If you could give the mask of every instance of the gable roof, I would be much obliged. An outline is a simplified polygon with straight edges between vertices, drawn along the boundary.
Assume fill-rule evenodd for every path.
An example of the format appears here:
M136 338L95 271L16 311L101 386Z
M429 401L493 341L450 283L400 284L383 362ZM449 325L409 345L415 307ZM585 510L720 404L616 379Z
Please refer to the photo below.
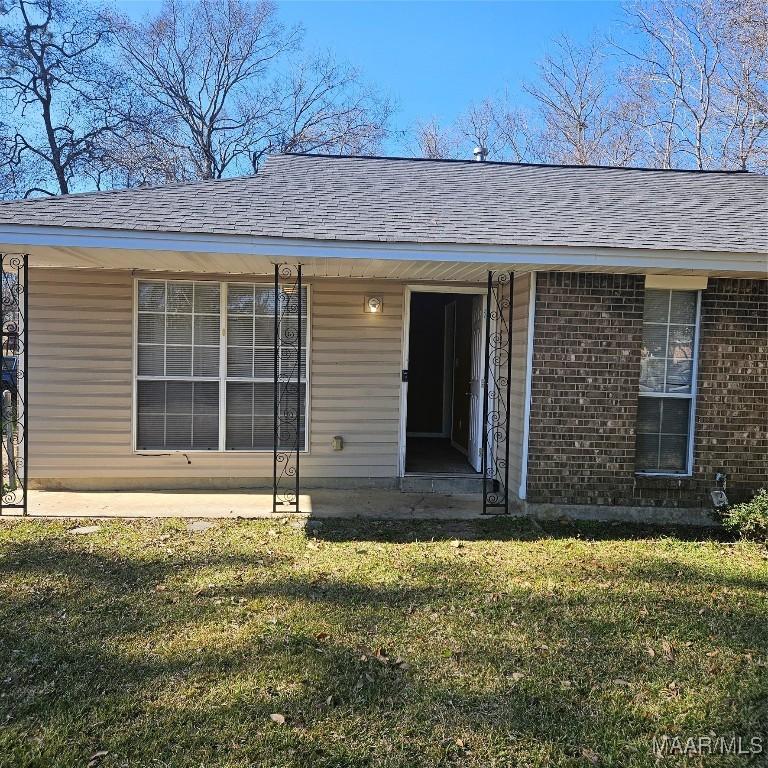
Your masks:
M333 241L520 246L565 246L768 253L768 177L744 172L713 172L532 165L507 163L285 154L270 157L259 175L222 180L0 203L0 225L10 224L156 232L226 234Z

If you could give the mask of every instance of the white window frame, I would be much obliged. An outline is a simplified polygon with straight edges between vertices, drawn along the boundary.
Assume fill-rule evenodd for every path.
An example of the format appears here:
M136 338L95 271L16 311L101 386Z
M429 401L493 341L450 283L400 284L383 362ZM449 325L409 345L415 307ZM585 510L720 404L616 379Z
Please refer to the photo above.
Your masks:
M245 377L229 377L227 371L228 285L233 284L274 288L274 283L254 280L207 280L194 277L178 277L134 276L133 292L132 385L132 412L131 449L134 454L145 455L194 454L271 454L273 449L226 449L226 386L228 382L245 383L272 381L272 379ZM138 286L140 282L151 282L166 283L171 282L214 283L220 286L220 316L219 377L189 376L147 376L138 374ZM137 448L138 432L138 380L155 381L200 381L219 382L219 402L218 449L191 448L187 449L141 449ZM306 363L301 381L305 384L304 445L300 450L303 455L309 455L310 437L310 400L311 320L311 286L305 283L302 287L306 290Z
M635 475L645 477L661 477L682 478L693 476L697 392L698 378L699 346L702 290L696 290L696 303L692 361L692 369L690 393L642 392L638 392L639 397L672 399L673 398L690 400L687 442L686 470L682 472L664 471L644 471L636 470ZM693 292L689 289L661 288L670 291L670 304L673 292ZM666 361L664 381L666 381Z

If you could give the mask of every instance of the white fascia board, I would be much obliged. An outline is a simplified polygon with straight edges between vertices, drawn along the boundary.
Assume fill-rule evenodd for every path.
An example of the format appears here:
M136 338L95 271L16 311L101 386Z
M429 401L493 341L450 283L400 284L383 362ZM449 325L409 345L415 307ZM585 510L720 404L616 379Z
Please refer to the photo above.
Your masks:
M374 260L437 261L471 263L524 264L533 266L633 268L641 272L665 270L746 272L768 275L768 253L714 252L568 246L511 246L353 241L335 241L220 234L152 232L129 230L0 224L0 242L1 246L110 249L253 255L278 259L331 258Z

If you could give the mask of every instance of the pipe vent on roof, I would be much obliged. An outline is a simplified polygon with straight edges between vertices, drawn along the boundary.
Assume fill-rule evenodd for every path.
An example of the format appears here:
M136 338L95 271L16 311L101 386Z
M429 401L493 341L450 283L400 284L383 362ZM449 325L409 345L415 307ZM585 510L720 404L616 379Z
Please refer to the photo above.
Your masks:
M481 162L485 161L488 155L488 149L482 146L476 146L473 151L474 159L477 161Z

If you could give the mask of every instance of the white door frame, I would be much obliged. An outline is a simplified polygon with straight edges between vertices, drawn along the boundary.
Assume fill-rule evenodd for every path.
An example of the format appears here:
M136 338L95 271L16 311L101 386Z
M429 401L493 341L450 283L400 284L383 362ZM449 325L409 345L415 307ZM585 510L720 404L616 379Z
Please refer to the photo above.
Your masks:
M484 305L487 300L487 286L483 285L412 284L405 286L404 293L401 370L408 370L409 352L410 312L411 297L413 293L437 293L475 295L479 294L483 296ZM399 478L405 476L406 456L407 418L407 402L408 386L407 382L403 382L401 376L400 401L399 448L398 473ZM482 407L479 412L479 429L482 430ZM488 312L484 306L484 315ZM482 334L485 335L485 327Z

